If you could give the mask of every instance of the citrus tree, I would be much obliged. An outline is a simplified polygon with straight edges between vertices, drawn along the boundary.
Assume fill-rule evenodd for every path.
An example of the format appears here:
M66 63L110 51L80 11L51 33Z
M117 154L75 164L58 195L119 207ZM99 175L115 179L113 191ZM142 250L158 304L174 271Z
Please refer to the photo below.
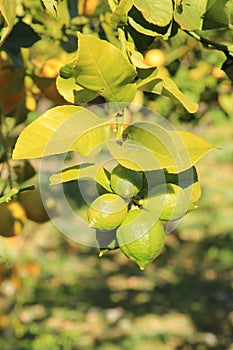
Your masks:
M215 147L198 136L186 131L177 131L168 120L159 116L157 112L167 115L172 111L180 114L192 116L200 114L199 103L202 91L189 85L183 87L176 83L182 60L188 53L202 65L196 69L192 67L194 81L198 72L205 71L198 79L203 79L203 85L214 90L226 73L229 79L233 80L233 48L231 44L233 5L232 1L207 0L203 1L169 0L164 1L116 0L34 0L18 0L8 1L0 0L1 37L0 78L1 116L0 127L0 164L1 168L0 197L2 216L7 215L7 223L0 223L0 233L6 237L20 233L27 219L41 222L51 219L65 232L67 228L66 215L74 215L73 211L64 199L65 183L75 183L78 187L78 201L82 202L75 214L81 220L71 228L77 232L71 238L79 242L98 247L100 256L113 249L119 249L142 269L161 253L165 239L165 232L171 230L184 215L196 208L201 192L196 166L197 161ZM45 181L35 181L35 175L43 171L32 166L31 159L41 158L47 168L54 156L56 161L56 170L50 172ZM211 64L204 65L200 53L203 49L213 52ZM220 106L229 114L229 102L219 91ZM157 110L151 102L161 97L166 99ZM87 194L86 182L94 184L92 194ZM45 107L42 103L44 95L51 103ZM216 65L218 53L222 64L222 70ZM39 184L40 191L34 189L34 184ZM188 84L190 76L183 79ZM68 167L64 166L65 159L69 163ZM213 79L208 79L211 72Z

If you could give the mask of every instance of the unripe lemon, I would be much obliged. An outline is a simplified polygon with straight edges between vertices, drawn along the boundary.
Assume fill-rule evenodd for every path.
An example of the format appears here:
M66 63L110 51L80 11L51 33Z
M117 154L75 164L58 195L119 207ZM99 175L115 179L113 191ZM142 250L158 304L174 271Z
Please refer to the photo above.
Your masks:
M91 227L98 229L107 230L111 230L119 226L126 216L128 211L127 204L121 197L116 194L106 193L96 198L90 205L88 209L88 222Z
M165 55L161 50L157 49L152 49L148 51L147 51L144 57L144 63L148 65L149 66L153 66L160 67L164 65L166 59Z
M195 209L195 205L192 203L192 199L183 188L174 184L167 184L166 186L162 185L158 185L153 192L153 196L150 197L150 193L142 207L148 209L152 214L153 206L155 207L157 202L159 206L162 206L160 213L159 218L164 221L169 221L176 220L183 217L187 213L192 210Z
M18 201L12 201L8 203L4 203L0 204L0 235L7 237L10 237L18 235L22 232L24 226L27 220L25 212L23 208Z
M42 201L41 194L40 196L40 191L36 189L37 190L31 190L20 192L18 193L19 200L23 207L26 213L28 219L38 223L43 223L50 220L50 219ZM54 215L55 213L56 204L53 198L47 198L45 202L45 203L50 210L49 214L53 213Z
M128 213L125 219L117 230L116 235L121 251L130 259L136 263L140 268L142 270L152 261L160 254L164 246L165 236L165 232L162 223L158 220L153 223L153 217L143 209L131 209Z
M142 176L141 172L131 170L124 167L119 164L113 170L111 174L110 181L112 190L116 193L125 198L130 198L136 195L141 190L143 182Z

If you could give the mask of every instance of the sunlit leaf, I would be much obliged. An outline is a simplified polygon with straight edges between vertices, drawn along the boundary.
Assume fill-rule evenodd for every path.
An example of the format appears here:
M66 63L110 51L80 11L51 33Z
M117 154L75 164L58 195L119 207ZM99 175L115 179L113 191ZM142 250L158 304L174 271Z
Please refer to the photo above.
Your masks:
M57 5L57 1L55 0L42 0L43 3L48 13L54 17L57 18L57 10L58 12Z
M171 163L173 159L169 159L158 153L158 154L153 153L149 148L147 148L143 145L133 141L128 141L121 144L113 141L107 143L108 148L112 156L116 159L118 163L127 168L137 171L148 171L156 169L161 169L163 163L167 165Z
M133 4L133 0L121 0L114 10L111 16L111 22L113 25L113 26L117 27L118 24L126 24L128 17L128 13L131 8L132 8Z
M62 172L57 174L53 174L50 178L50 183L53 185L58 184L62 182L66 182L76 180L81 180L90 179L95 181L104 188L110 192L112 191L110 185L110 175L108 171L104 168L101 166L94 164L89 164L84 164L78 165L62 170Z
M2 28L0 43L0 44L4 44L3 43L11 31L13 27L16 16L16 0L10 0L12 1L6 0L0 0L0 14L3 18L4 22L2 23L0 23Z
M205 154L214 149L218 149L216 147L210 144L200 137L189 132L168 130L168 132L176 143L177 150L183 159L184 158L186 157L186 153L188 152L190 158L191 164L194 164L205 155ZM179 138L180 138L182 142L182 143L175 141Z
M201 1L203 2L192 0L184 0L177 5L174 12L174 17L175 21L179 24L182 29L191 30L200 29L201 25L201 17L205 11L206 5L206 0Z
M173 9L173 5L171 0L166 0L162 1L158 0L133 0L134 4L134 5L142 14L147 21L154 24L159 26L164 27L169 24L172 18Z
M97 93L105 98L109 101L119 102L123 101L127 102L131 102L136 92L136 85L134 81L136 74L135 70L128 60L120 50L111 44L104 40L100 40L92 35L87 35L79 33L78 36L79 43L78 48L78 54L76 64L74 68L74 73L77 83L84 88Z
M71 77L67 79L65 79L60 76L58 76L56 80L56 85L59 92L67 101L73 104L77 104L86 103L92 100L99 95L97 94L99 93L85 89L77 84L74 77Z
M146 122L138 122L127 127L124 131L124 137L144 146L146 149L151 151L157 161L157 168L155 166L155 162L151 162L151 167L143 170L150 170L162 168L166 168L170 172L178 173L179 172L189 168L208 152L214 148L216 148L201 138L188 132L185 132L173 130L167 130L160 126L159 125Z
M13 158L16 159L36 158L56 154L65 153L70 150L75 150L82 156L86 155L90 152L97 146L106 140L109 136L110 128L109 123L105 123L104 119L100 118L85 108L77 106L61 106L50 109L41 116L30 124L23 130L18 139L13 154Z
M138 81L137 85L140 90L146 91L154 93L163 95L169 97L174 98L179 102L191 113L195 113L198 109L198 104L193 101L187 96L182 93L175 84L172 79L168 78L164 73L162 69L158 69L155 71L153 71L151 75L146 77L146 78Z

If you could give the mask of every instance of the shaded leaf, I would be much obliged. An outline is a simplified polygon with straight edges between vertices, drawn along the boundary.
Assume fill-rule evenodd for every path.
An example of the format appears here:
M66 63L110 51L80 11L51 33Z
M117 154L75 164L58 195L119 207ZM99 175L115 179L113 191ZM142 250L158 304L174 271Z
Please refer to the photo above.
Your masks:
M208 9L206 13L205 14L203 22L203 28L201 29L208 30L213 29L224 28L228 27L229 21L229 8L228 6L229 4L232 10L233 6L232 1L227 0L215 1L209 0L208 3Z

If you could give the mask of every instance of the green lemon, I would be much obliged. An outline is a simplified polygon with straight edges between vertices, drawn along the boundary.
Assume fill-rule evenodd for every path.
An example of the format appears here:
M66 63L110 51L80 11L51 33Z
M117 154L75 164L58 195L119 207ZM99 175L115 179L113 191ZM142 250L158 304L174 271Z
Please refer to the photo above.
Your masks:
M136 263L140 268L142 270L152 261L160 254L164 246L165 236L165 232L162 223L158 220L154 222L152 215L142 209L131 209L128 213L125 219L122 223L117 230L116 235L121 251L130 259Z
M106 193L96 198L90 205L88 209L88 222L91 227L98 229L107 230L111 230L119 226L126 216L128 211L127 203L121 197L116 194Z
M161 220L166 221L171 221L176 220L183 217L187 213L197 207L192 203L191 191L190 194L181 187L174 184L168 184L166 185L159 185L154 188L148 196L143 205L143 207L151 213L157 211Z
M118 164L113 170L110 177L111 187L114 192L125 198L130 198L136 195L141 190L143 183L142 173L138 171L134 171L130 169L128 169Z
M167 192L164 196L164 203L162 211L160 215L160 219L165 221L176 220L182 217L187 213L192 210L195 209L195 205L191 202L191 199L187 194L184 189L174 184L167 184Z

